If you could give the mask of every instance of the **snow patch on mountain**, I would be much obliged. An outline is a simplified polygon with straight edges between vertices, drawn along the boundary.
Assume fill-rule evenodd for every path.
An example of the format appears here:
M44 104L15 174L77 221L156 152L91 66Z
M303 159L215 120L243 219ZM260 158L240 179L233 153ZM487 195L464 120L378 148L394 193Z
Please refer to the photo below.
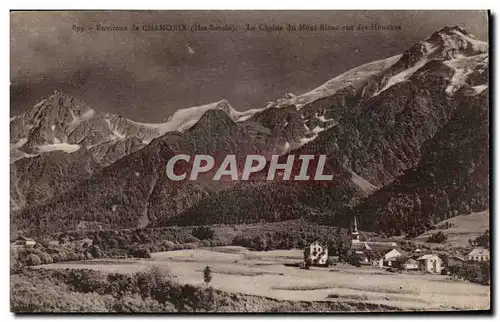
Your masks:
M327 128L322 127L318 125L312 130L312 133L317 134L325 130Z
M397 74L393 76L387 81L385 85L380 91L376 92L373 96L375 96L381 93L391 87L397 84L407 80L409 78L419 69L425 65L428 61L427 59L422 59L422 60L418 62L419 63L415 65L408 69L404 70Z
M258 109L253 109L242 112L235 110L225 99L220 101L207 104L178 110L164 123L160 123L156 124L152 123L142 123L131 121L133 123L148 129L156 131L157 135L155 136L159 136L171 131L176 131L183 132L191 127L198 122L204 113L209 110L217 109L222 110L229 115L232 120L235 121L240 122L248 119L255 114L265 109L266 108Z
M313 135L309 137L304 137L299 140L299 147L304 145L314 140L318 137L319 132L318 132Z
M23 138L21 139L20 139L15 143L11 145L11 147L18 148L22 147L28 140L27 138Z
M416 53L422 55L422 58L415 63L410 67L401 71L394 75L393 75L384 82L385 84L381 89L373 94L375 97L389 88L399 83L403 82L407 80L416 72L426 64L430 61L430 56L438 50L438 46L433 44L425 41L419 43L413 47L415 51L420 50ZM405 56L403 55L400 59L401 59ZM408 53L405 54L408 55Z
M112 134L111 135L110 140L115 141L124 140L127 138L126 134L122 133L119 131L119 127L115 124L112 123L110 119L106 118L104 120L107 124L109 129ZM127 121L133 122L131 121L127 119Z
M284 149L285 153L288 153L290 151L291 147L290 141L289 143L288 141L286 142L285 143Z
M324 123L324 122L328 122L334 120L332 119L326 119L324 115L320 115L322 116L317 117L318 120Z
M221 100L221 101L199 106L192 107L178 110L173 114L163 126L162 130L165 133L169 131L178 131L183 132L199 121L199 120L206 111L214 109L218 109L223 110L230 115L231 110L233 109L225 100Z
M474 71L487 63L487 54L480 54L474 56L468 57L461 55L459 55L454 59L442 62L455 71L445 91L448 95L452 95L465 84L468 76Z
M378 188L378 187L374 185L367 180L360 176L356 173L354 171L350 170L352 183L353 182L355 184L365 192L370 194L379 189Z
M20 149L23 145L27 143L27 138L23 138L21 139L20 139L16 142L10 145L10 163L13 163L18 160L24 158L36 156L36 155L26 153L26 152L20 150Z
M73 153L77 151L81 148L80 145L75 144L61 143L53 143L55 144L50 144L38 146L37 148L38 152L46 152L57 151L59 150L68 153Z
M245 121L249 119L254 115L268 108L269 107L263 107L265 108L260 108L252 109L242 112L237 111L233 109L231 112L230 117L236 122L241 122Z
M82 122L87 121L91 119L96 115L95 110L91 109L89 109L83 112L80 116L76 116L71 108L69 111L71 114L73 118L73 120L71 123L72 126L75 126L81 123Z
M467 77L472 71L468 69L456 69L445 91L447 95L451 95L459 89L465 82L467 78Z
M351 85L356 88L364 83L369 77L382 71L388 68L400 59L401 55L396 55L391 57L362 65L347 71L340 75L328 81L322 85L302 95L296 96L284 101L281 105L294 105L299 109L305 105L318 99L329 96L346 87Z
M463 31L464 30L460 31L455 29L451 32L461 37L467 41L474 51L479 52L487 52L488 50L488 43L477 39L476 37Z
M488 85L479 85L472 87L474 91L475 96L476 95L481 93L488 88Z

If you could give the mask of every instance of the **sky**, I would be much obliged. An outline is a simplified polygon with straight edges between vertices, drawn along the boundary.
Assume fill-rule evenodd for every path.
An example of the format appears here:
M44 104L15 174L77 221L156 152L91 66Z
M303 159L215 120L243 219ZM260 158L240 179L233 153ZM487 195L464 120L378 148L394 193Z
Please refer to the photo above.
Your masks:
M286 93L302 94L356 66L402 53L412 45L444 27L458 25L485 41L488 37L488 19L486 11L139 11L66 11L14 12L10 14L11 104L11 116L20 114L56 89L82 100L100 113L117 113L138 121L163 122L178 109L205 104L225 99L237 110L265 107L267 101L275 101ZM258 31L259 24L272 25L300 24L361 25L370 26L375 23L382 25L400 25L402 30L362 31L355 30L305 31ZM216 25L236 25L237 31L164 31L154 32L142 31L142 26L159 24ZM98 24L104 27L127 27L127 31L108 31L96 30ZM246 24L256 26L256 30L246 31ZM74 27L84 27L84 32L75 31ZM134 25L139 26L139 31L132 30Z

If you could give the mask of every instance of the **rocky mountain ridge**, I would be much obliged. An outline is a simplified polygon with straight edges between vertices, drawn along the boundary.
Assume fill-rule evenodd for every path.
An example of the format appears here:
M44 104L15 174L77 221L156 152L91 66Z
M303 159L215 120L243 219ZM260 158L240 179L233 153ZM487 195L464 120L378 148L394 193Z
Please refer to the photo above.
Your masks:
M147 125L120 118L94 118L90 109L79 103L68 112L63 108L69 99L60 95L39 106L28 116L17 117L11 120L11 146L29 155L48 142L83 146L100 167L81 173L72 188L65 187L65 194L56 192L40 198L45 201L40 205L31 204L15 213L13 221L19 229L34 230L38 233L58 231L64 227L76 227L85 221L108 227L141 227L168 224L203 224L282 220L303 217L313 217L319 220L346 222L352 213L362 213L363 201L378 195L429 158L430 150L426 147L438 134L444 144L466 144L461 141L446 140L446 131L465 101L487 104L488 70L488 45L458 27L446 27L415 45L402 54L358 67L333 79L309 93L297 96L290 94L263 107L245 112L237 112L225 101L191 110L196 117L190 118L181 110L166 123L178 131L169 131L165 125ZM214 182L207 180L172 182L165 177L165 165L169 158L178 153L214 155L217 164L226 154L236 154L239 160L250 154L272 155L309 154L327 156L327 168L336 179L327 184L252 181L248 182ZM365 219L366 229L388 230L388 226L372 219ZM23 196L30 193L17 189L13 199L22 206ZM43 112L42 106L55 101L58 108L53 112ZM399 223L399 229L408 232L414 224ZM105 138L113 142L112 155L106 143L96 144ZM36 181L29 179L26 186L17 179L15 187L28 187ZM382 210L387 199L378 196L376 202ZM69 172L62 171L59 180L67 180ZM380 218L391 217L381 212ZM484 197L477 203L484 206ZM40 153L39 158L52 153ZM18 170L17 178L24 175ZM458 191L457 196L468 192Z

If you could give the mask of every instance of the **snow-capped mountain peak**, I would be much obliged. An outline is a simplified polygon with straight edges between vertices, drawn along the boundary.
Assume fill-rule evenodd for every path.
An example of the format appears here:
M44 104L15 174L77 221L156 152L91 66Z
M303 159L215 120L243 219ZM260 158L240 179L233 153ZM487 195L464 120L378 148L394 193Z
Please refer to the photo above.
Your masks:
M477 39L476 37L456 25L455 27L446 27L436 32L424 40L414 45L404 52L400 59L390 67L371 78L363 90L362 96L366 98L376 96L391 87L399 83L406 81L425 66L432 62L440 62L447 66L453 70L452 76L449 78L450 86L445 93L451 95L464 85L466 77L474 71L484 67L485 59L487 59L488 43Z
M163 123L149 123L137 122L117 114L96 115L95 111L80 101L64 94L57 89L47 97L41 100L31 109L20 115L11 118L10 122L11 132L11 163L23 157L35 156L41 153L59 150L69 153L77 151L82 147L98 150L98 159L103 156L103 148L134 138L140 141L143 145L147 144L153 139L172 131L184 132L198 122L202 115L209 110L220 110L227 114L233 121L243 121L263 109L254 109L243 112L239 112L232 107L226 99L204 105L191 107L178 110Z
M447 60L455 58L458 55L470 56L488 52L488 43L478 39L473 35L458 26L453 27L446 27L436 32L424 41L440 48L439 54L441 58Z

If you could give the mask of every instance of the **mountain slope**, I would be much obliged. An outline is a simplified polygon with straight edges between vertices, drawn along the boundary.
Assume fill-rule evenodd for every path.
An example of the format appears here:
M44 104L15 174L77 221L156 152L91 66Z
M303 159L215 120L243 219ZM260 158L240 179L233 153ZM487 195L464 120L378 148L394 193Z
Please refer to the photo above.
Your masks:
M445 28L427 39L435 43L435 49L421 52L425 45L419 44L411 48L387 69L375 75L363 86L359 86L357 90L351 86L342 89L329 96L320 98L298 109L291 105L268 109L250 118L272 129L275 137L284 136L283 123L296 129L289 132L288 140L293 140L308 132L302 129L300 121L306 119L305 115L310 115L309 125L320 118L332 120L328 125L316 124L317 131L312 139L289 153L296 154L327 155L327 164L336 174L344 179L329 187L316 185L313 190L308 184L295 185L283 183L267 185L243 182L231 191L208 197L168 223L198 224L204 223L251 222L258 220L282 220L297 216L306 216L312 208L317 212L328 214L323 220L330 222L351 222L346 215L358 202L378 189L388 185L408 170L418 165L423 155L424 146L438 134L445 137L450 128L446 126L458 107L469 100L468 95L475 95L482 92L487 85L487 71L488 61L484 46L474 47L477 42L467 43L471 38L453 28ZM404 67L408 77L399 81L389 81L392 76L403 72ZM381 83L375 88L385 88L372 95L366 94L377 82ZM463 69L467 69L466 77L457 82L456 75ZM452 44L448 47L436 40L445 39ZM487 107L487 101L482 101L483 107ZM365 228L371 229L372 221ZM449 87L454 85L454 90L450 92ZM275 211L266 212L266 207ZM444 155L442 162L447 163L446 159ZM256 204L250 200L260 200Z
M55 196L62 194L82 180L88 178L102 167L93 159L88 151L83 149L72 153L65 153L61 151L53 151L29 158L23 158L11 164L10 171L11 197L11 209L15 211L23 208L27 206L32 207L43 204Z
M391 235L403 233L415 236L420 234L438 222L457 215L486 210L489 206L489 112L487 91L473 96L466 96L449 121L423 148L423 156L417 167L408 171L391 184L375 193L352 212L359 215L360 227L369 227L373 230L383 231Z
M223 182L213 182L202 177L196 181L171 181L166 176L166 164L171 157L178 153L195 154L210 154L214 156L218 165L227 154L234 154L242 158L248 154L255 154L265 149L270 138L270 134L263 135L262 141L249 140L248 127L236 125L223 110L207 110L196 125L184 132L170 132L154 140L145 147L120 159L114 163L98 172L90 178L81 182L72 189L40 207L36 207L37 217L32 216L34 209L27 208L13 216L15 225L21 229L34 229L38 233L58 231L63 228L76 228L82 222L99 223L106 227L142 227L167 217L176 215L182 210L193 205L206 195L218 189L222 189ZM185 169L191 169L186 163Z

